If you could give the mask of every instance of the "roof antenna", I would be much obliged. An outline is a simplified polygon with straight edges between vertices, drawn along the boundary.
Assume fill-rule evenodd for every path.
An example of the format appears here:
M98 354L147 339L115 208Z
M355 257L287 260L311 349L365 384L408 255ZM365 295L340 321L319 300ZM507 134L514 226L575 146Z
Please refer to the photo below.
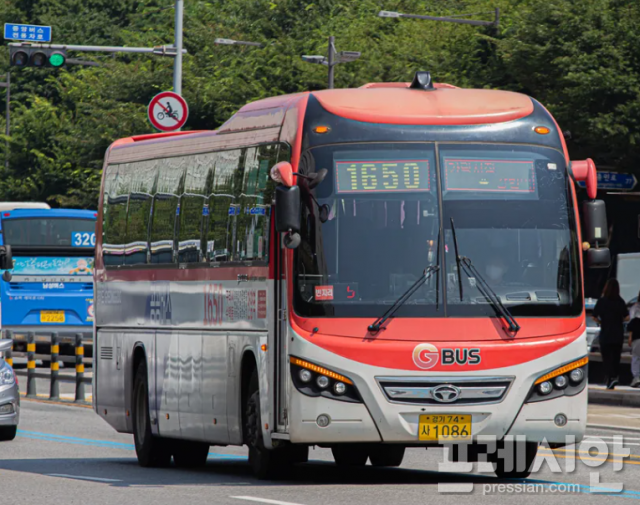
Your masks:
M434 88L430 72L426 71L417 71L411 84L409 88L413 89L430 90L434 90Z

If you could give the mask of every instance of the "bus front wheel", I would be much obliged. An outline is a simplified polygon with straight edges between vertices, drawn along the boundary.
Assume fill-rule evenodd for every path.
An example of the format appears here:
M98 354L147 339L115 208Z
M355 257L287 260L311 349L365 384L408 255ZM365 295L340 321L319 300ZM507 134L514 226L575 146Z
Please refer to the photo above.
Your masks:
M365 466L369 456L369 446L364 444L344 444L340 445L332 446L331 450L336 464L340 466Z
M373 466L380 467L399 467L402 463L405 452L405 446L378 444L370 448L369 458Z
M143 360L138 366L135 377L133 392L133 425L135 449L140 467L165 467L169 465L171 460L171 450L170 441L165 439L153 436L151 429L151 423L149 411L149 394L147 370L146 362Z

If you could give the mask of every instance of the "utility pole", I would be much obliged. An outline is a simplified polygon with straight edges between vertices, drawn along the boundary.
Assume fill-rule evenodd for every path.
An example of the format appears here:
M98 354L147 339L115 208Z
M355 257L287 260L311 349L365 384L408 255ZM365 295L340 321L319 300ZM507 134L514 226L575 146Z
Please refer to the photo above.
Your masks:
M335 40L334 36L330 36L328 43L328 89L334 89L334 68Z
M328 55L327 57L320 55L301 55L302 60L310 63L321 64L328 67L328 89L334 89L334 66L340 63L347 63L352 62L360 58L361 54L360 52L352 51L342 51L338 52L335 47L335 40L334 36L330 36L328 40Z
M10 92L11 80L10 71L5 75L6 81L0 84L0 88L4 87L6 91L6 100L5 135L8 137L10 134ZM10 144L8 139L6 140L5 163L5 168L8 169L9 167L9 156Z
M184 5L183 0L176 0L175 7L175 40L174 45L176 52L174 63L173 91L182 96L182 61L183 39L183 11Z

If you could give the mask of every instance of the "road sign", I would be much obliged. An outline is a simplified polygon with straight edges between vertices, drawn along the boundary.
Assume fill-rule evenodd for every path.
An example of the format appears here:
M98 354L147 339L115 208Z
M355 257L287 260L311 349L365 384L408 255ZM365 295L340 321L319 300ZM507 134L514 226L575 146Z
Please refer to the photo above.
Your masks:
M188 117L188 106L185 100L179 95L173 92L166 91L158 94L150 101L148 108L148 117L152 125L157 129L164 132L176 131L184 126Z
M39 42L51 42L52 38L52 30L51 26L28 25L22 24L4 23L4 40L13 40Z
M602 171L597 171L597 183L598 189L629 191L633 190L637 183L637 179L633 174L616 172ZM585 181L580 181L578 184L582 187L586 186Z

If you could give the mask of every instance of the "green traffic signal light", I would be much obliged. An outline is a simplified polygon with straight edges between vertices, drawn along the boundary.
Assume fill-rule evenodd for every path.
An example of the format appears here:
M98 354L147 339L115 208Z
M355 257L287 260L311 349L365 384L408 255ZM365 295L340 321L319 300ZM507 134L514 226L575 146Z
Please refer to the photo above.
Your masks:
M65 63L65 58L63 54L59 52L55 52L49 56L49 64L53 67L60 67L64 65Z

